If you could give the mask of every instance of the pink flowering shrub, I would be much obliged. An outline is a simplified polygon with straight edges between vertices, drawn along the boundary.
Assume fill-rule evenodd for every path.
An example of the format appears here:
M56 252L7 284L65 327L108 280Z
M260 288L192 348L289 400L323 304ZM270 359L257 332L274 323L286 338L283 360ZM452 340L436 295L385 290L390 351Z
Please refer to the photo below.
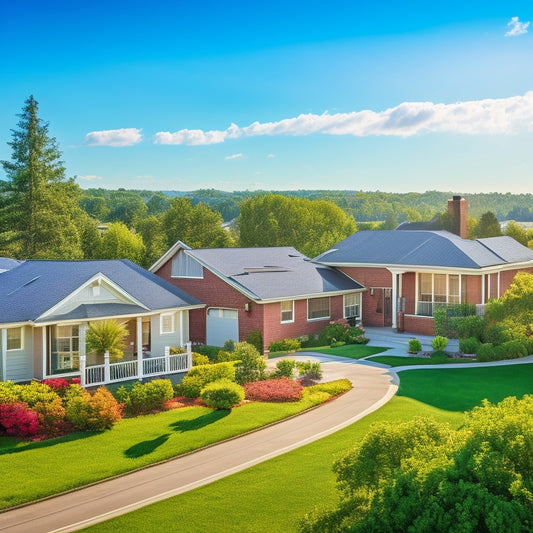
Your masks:
M36 412L29 408L25 402L16 402L12 403L6 403L0 404L0 429L3 429L7 435L23 438L31 437L39 433L40 428L38 416Z
M253 401L272 402L283 402L296 401L300 400L302 396L303 388L299 382L286 378L272 379L261 381L251 382L244 384L246 399Z
M66 390L69 386L68 381L62 378L49 378L41 381L41 383L47 385L55 392L61 396L63 396Z

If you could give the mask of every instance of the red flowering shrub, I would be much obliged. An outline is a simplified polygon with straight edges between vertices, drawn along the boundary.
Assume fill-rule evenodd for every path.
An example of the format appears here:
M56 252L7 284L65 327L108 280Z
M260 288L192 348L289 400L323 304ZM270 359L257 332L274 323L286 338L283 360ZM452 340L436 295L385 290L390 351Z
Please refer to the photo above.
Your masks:
M100 387L92 395L85 390L81 396L72 396L68 401L66 409L66 416L68 421L80 430L99 431L110 428L121 419L123 407L106 388Z
M33 410L31 410L25 402L16 402L14 403L8 403L0 404L0 428L4 429L7 435L25 438L36 435L40 431L38 416Z
M36 412L38 418L42 433L48 437L56 437L68 433L71 429L70 425L65 420L65 416L66 412L61 399L58 397L51 401L38 401L32 406L32 410Z
M79 385L81 384L81 378L72 378L71 381L72 384Z
M274 402L283 402L296 401L300 400L302 396L303 388L299 382L286 378L280 378L254 382L245 383L244 386L246 398L253 401Z
M66 390L69 386L68 381L62 378L49 378L41 381L41 383L47 385L55 392L61 396L63 396Z

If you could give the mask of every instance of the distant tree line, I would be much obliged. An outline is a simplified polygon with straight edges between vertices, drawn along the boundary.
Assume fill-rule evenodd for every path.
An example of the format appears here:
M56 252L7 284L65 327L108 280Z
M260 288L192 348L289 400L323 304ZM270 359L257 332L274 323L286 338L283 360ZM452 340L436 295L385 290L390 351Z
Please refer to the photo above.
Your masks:
M57 143L49 134L49 125L38 117L38 102L31 95L25 102L17 129L12 131L12 140L8 143L12 150L11 161L1 161L7 180L0 180L0 255L22 259L42 258L71 259L128 258L146 267L154 263L171 245L180 240L195 248L242 246L292 246L312 258L356 231L394 229L402 221L436 220L438 228L452 230L452 222L448 213L441 210L453 193L433 191L401 194L380 192L309 190L277 192L253 191L228 192L206 189L190 192L133 190L81 189L72 178L67 178ZM466 195L470 214L468 226L470 239L502 235L498 220L504 212L517 218L533 216L528 206L533 204L533 195L489 194ZM525 245L533 246L533 233L512 222L507 226L506 233ZM222 225L223 221L233 221L226 230Z

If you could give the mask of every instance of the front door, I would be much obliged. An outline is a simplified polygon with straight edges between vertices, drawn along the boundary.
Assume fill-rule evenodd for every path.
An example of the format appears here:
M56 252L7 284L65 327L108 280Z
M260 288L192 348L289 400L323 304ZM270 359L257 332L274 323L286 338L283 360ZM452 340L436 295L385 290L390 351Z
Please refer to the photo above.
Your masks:
M388 288L383 290L384 302L384 326L388 327L392 326L392 289Z

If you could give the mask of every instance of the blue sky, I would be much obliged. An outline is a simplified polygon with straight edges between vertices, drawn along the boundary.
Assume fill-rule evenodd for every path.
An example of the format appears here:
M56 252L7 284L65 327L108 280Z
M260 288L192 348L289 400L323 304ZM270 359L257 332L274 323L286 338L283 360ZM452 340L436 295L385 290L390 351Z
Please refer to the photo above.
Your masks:
M50 131L60 145L69 176L76 176L81 187L134 188L188 190L211 187L225 190L286 189L345 189L407 192L436 189L457 192L533 192L533 25L532 1L431 3L425 2L296 1L245 2L119 1L66 2L52 1L4 2L0 4L0 160L12 157L8 143L25 99L32 93L40 104L40 116L50 123Z

